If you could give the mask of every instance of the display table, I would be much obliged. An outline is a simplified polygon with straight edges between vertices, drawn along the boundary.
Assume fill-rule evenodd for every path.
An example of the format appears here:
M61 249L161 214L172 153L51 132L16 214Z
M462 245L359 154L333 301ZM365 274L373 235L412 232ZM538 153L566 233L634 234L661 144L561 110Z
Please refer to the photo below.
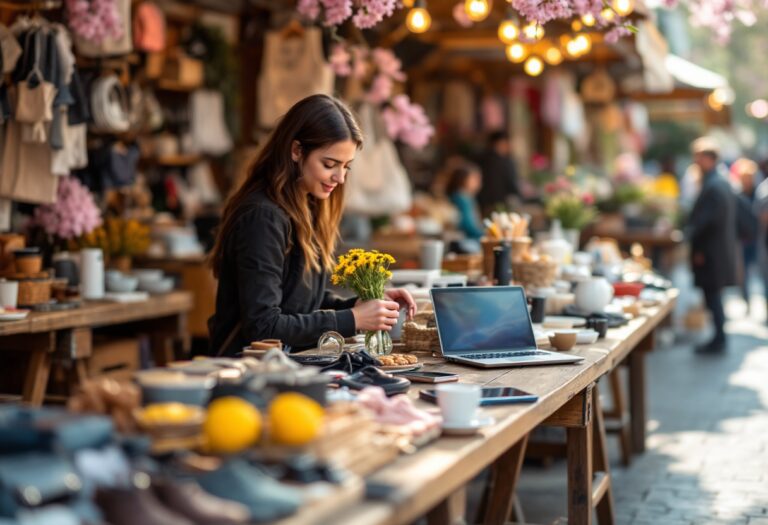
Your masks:
M425 365L424 370L460 373L462 382L494 386L513 386L537 394L540 400L534 404L485 407L484 411L496 418L496 424L471 437L444 437L412 455L404 456L369 477L368 482L382 492L382 498L363 502L347 509L343 515L334 517L333 523L377 525L407 524L426 514L430 523L449 524L461 511L461 505L454 504L467 483L486 467L493 466L490 486L486 495L484 524L503 523L509 518L516 483L526 448L528 434L540 424L567 427L569 525L592 523L593 499L602 501L597 510L601 525L613 522L610 477L604 443L604 430L595 382L624 362L629 368L631 425L635 450L644 451L646 420L644 356L654 346L654 331L672 311L678 293L670 291L667 301L658 306L644 310L643 314L622 328L609 330L607 337L593 345L577 347L573 352L586 358L582 363L570 365L497 369L475 369L439 361ZM415 397L420 386L415 383L410 395Z
M53 356L56 355L69 362L79 380L85 377L85 360L91 356L92 329L102 327L120 325L128 325L134 335L145 334L149 337L155 362L161 365L173 360L173 346L175 341L181 341L183 348L188 350L188 337L186 325L186 315L192 306L192 295L184 291L152 296L146 301L125 304L101 301L87 301L79 309L40 313L32 312L25 320L0 323L0 352L15 352L28 354L29 362L23 386L22 401L37 406L42 404L46 391Z

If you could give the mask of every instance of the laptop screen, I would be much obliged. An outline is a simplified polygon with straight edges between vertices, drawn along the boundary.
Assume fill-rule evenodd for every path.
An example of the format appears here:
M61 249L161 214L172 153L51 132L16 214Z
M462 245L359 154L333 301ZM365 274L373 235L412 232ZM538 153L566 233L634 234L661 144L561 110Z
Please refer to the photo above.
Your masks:
M466 353L476 351L529 349L537 348L524 293L521 287L511 286L509 287L475 287L432 289L431 292L442 350L446 354Z

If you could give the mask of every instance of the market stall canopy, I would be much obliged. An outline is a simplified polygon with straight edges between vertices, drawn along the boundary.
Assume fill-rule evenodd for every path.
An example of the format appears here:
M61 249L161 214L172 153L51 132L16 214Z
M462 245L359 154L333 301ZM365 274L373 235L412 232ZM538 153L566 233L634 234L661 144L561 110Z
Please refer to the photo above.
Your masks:
M664 62L667 69L674 79L676 86L684 88L691 88L706 91L710 91L719 88L728 88L728 82L726 78L721 75L702 67L683 58L672 54L668 54Z

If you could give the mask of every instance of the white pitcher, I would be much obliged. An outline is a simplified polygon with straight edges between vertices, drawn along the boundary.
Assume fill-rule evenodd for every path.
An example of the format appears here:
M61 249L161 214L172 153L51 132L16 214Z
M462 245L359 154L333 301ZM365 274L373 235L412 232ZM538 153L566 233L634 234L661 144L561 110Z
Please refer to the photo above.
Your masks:
M591 277L589 279L579 282L575 291L575 303L578 309L588 313L602 312L612 299L614 294L613 288L609 282L603 277Z

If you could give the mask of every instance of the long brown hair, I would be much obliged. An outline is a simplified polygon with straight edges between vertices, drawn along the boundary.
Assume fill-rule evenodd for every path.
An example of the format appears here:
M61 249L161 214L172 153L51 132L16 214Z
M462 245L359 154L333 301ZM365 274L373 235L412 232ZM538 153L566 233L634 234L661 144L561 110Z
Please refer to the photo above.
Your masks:
M208 262L217 278L222 268L225 242L232 232L249 196L254 192L262 191L288 215L295 231L298 244L304 255L307 271L332 270L334 263L333 257L338 237L338 226L342 215L344 198L343 185L339 185L326 200L315 199L302 190L299 183L301 173L300 166L291 158L291 148L294 141L298 141L304 160L313 151L341 141L351 140L361 147L363 140L361 131L351 112L340 100L324 95L312 95L296 103L282 118L251 167L245 180L238 190L230 196L224 208L221 225Z

